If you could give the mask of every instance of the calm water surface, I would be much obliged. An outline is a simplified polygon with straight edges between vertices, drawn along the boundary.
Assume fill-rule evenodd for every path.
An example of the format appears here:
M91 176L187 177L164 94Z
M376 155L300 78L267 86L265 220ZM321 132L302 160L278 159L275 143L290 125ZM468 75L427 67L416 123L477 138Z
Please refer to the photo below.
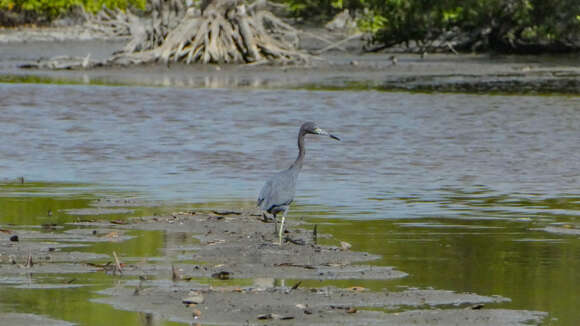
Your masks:
M338 239L353 242L354 248L380 253L385 257L378 263L392 265L412 275L398 282L367 282L367 287L378 288L405 285L504 295L513 300L509 307L550 311L550 325L580 325L578 294L580 290L580 237L551 234L536 229L548 226L580 227L580 97L543 96L503 96L361 92L321 92L294 90L239 90L0 84L0 180L22 176L27 180L89 183L87 193L103 189L139 192L143 197L185 203L220 202L224 206L252 205L265 178L275 171L287 167L296 156L296 132L301 122L311 120L343 138L343 142L312 136L307 137L307 160L298 185L298 195L290 216L303 216L318 220L325 232L333 232ZM17 189L3 190L3 198L19 197ZM64 199L78 190L57 190ZM7 217L0 206L0 222L7 223Z

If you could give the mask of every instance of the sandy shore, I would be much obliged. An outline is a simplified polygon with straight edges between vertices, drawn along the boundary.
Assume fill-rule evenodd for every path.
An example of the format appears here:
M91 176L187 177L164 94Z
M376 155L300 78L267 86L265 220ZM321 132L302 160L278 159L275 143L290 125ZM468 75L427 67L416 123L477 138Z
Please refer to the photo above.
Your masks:
M356 280L387 280L407 277L406 273L392 267L368 265L378 256L314 243L311 225L301 221L289 220L287 238L306 243L301 245L288 241L282 246L276 245L273 224L264 222L256 211L216 212L198 212L188 211L169 215L132 218L126 222L82 221L68 225L66 230L24 227L0 226L8 232L0 232L0 279L14 287L50 288L80 286L84 284L34 284L25 274L107 273L118 280L117 286L100 292L106 296L92 300L123 310L152 313L165 319L190 323L204 323L222 325L257 324L265 320L270 324L331 325L428 325L472 324L477 325L519 325L540 323L546 316L543 312L486 308L486 304L500 304L510 299L498 296L484 296L472 293L456 293L444 290L403 288L398 291L381 290L375 291L356 286ZM115 258L111 255L75 251L74 247L102 242L122 242L131 238L135 230L161 230L168 237L194 237L194 244L185 246L180 242L168 241L162 251L166 257L178 254L183 260L171 263L166 259L155 260L132 257L119 257L121 272L117 270ZM301 280L332 281L330 280L354 280L350 289L330 286L312 287L301 285ZM94 217L109 210L114 202L97 202L93 208L73 212L77 215ZM38 316L23 314L0 314L0 318L9 318L12 325L27 325ZM221 280L238 280L247 285L235 285ZM47 318L47 324L67 325ZM95 261L109 261L109 264L96 264ZM20 241L10 241L15 234ZM318 239L331 236L320 234Z

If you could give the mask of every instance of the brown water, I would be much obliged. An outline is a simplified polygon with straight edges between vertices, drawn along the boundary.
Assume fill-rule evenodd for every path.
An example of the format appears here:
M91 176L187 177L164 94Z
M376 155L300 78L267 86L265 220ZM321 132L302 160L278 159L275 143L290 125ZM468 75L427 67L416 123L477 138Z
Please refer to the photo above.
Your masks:
M336 223L321 227L324 232L333 232L337 238L354 243L352 247L385 255L380 263L394 266L412 275L398 284L368 284L376 288L400 284L510 296L512 307L550 311L553 325L579 325L577 294L580 290L580 237L551 234L531 229L557 225L580 228L580 97L553 96L504 96L370 92L320 92L304 90L243 90L44 85L40 84L0 84L0 178L88 183L83 192L97 194L84 199L96 198L101 190L138 191L141 197L184 203L222 202L224 206L252 205L264 179L276 170L286 168L296 155L296 133L301 122L311 120L343 138L342 142L309 136L307 140L307 160L298 185L296 204L289 217L327 218ZM79 190L74 188L55 191L65 197ZM47 196L56 196L53 188Z

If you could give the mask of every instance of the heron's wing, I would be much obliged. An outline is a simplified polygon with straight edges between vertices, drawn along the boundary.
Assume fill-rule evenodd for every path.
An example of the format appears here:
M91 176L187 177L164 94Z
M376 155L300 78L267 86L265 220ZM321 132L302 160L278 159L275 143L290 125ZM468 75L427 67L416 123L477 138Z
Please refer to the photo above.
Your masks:
M262 189L258 198L258 206L263 210L267 211L276 206L280 206L289 205L294 199L296 179L286 170L273 175L270 179L268 179Z
M267 180L261 190L257 200L257 206L263 209L262 206L262 205L264 202L270 191L271 185L271 180Z

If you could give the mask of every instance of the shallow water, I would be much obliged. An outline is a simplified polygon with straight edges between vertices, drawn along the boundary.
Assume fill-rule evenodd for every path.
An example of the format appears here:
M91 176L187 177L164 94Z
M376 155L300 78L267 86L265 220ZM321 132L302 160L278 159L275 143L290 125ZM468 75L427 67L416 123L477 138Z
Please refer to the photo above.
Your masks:
M369 92L322 92L299 90L249 90L195 89L33 84L0 84L0 178L85 183L63 187L42 184L34 190L10 186L2 189L1 223L32 224L44 221L47 207L55 211L85 207L89 201L111 191L130 192L134 196L180 203L216 203L225 207L251 206L265 178L276 170L286 168L296 155L296 134L300 122L312 120L344 139L340 142L310 135L307 140L307 160L298 185L296 202L289 217L303 216L319 221L321 232L332 232L338 239L351 242L355 250L365 250L385 255L380 262L412 274L402 281L366 285L375 288L405 285L502 295L512 298L511 307L549 311L555 319L548 322L560 325L578 325L577 295L580 291L580 238L530 230L554 224L580 229L580 98L559 96L503 96ZM144 255L154 255L163 243L155 240L148 245L143 242ZM22 198L39 197L34 206ZM55 217L67 220L66 214L57 213ZM26 205L13 204L22 199Z
M532 203L550 198L578 196L580 161L580 97L492 96L363 92L340 92L280 91L72 86L36 84L1 84L0 89L1 116L0 121L0 166L4 179L24 176L26 180L96 183L148 192L155 198L200 202L232 199L253 200L267 175L288 166L295 157L297 128L302 121L313 120L344 139L340 142L310 135L307 140L307 160L298 187L299 204L331 206L338 217L399 218L435 216L470 216L475 209L482 215L479 203L492 200L497 204L492 208L503 212L536 213L545 208ZM579 215L576 209L564 210L560 214ZM523 201L531 205L517 205Z

